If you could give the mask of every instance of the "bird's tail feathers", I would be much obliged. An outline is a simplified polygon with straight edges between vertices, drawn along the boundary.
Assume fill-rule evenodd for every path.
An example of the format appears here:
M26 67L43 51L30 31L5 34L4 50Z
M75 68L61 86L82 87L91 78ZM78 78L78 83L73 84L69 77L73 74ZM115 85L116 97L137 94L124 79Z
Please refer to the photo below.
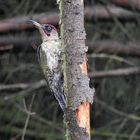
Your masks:
M60 93L61 94L58 93L56 94L54 94L54 95L60 106L63 111L65 110L66 106L66 102L64 94Z

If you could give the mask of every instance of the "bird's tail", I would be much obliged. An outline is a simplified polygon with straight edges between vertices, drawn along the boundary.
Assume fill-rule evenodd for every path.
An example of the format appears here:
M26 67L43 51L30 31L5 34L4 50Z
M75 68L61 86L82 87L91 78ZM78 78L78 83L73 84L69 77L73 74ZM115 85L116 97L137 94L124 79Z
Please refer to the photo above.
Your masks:
M57 100L59 105L63 111L65 110L66 106L66 99L63 93L59 93L55 94L54 92L54 95L56 99Z

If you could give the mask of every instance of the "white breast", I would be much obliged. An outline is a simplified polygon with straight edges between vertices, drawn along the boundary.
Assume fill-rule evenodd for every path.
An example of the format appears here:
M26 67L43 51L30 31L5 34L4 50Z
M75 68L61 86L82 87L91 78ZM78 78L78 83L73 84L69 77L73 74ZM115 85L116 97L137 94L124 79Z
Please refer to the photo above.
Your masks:
M59 45L59 41L51 41L53 40L42 43L42 46L41 44L43 51L44 51L46 55L46 59L48 66L49 67L51 71L56 68L58 68L59 59L61 51L60 52Z

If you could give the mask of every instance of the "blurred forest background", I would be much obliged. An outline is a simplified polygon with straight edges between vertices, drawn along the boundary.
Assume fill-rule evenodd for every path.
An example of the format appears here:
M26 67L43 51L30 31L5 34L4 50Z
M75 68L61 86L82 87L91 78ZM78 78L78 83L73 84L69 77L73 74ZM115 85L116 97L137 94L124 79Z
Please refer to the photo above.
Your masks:
M91 79L90 86L96 88L96 94L94 99L94 103L91 107L91 131L92 139L97 140L140 140L140 65L140 14L140 0L85 0L85 27L87 35L86 43L89 47L88 55L89 75ZM54 25L58 28L58 20L59 10L55 0L4 0L0 0L0 140L17 140L21 139L32 140L62 140L64 136L63 119L63 114L61 110L50 93L45 81L43 74L38 62L35 48L41 43L40 33L27 21L30 19L34 19L41 23L50 23Z

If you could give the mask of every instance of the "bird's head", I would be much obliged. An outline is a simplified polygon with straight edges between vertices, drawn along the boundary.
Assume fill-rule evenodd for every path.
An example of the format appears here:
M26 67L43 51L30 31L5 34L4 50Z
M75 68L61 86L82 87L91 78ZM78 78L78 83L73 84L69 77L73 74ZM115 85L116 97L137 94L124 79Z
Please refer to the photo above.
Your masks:
M30 22L32 22L39 31L42 37L43 41L54 40L59 39L58 33L57 30L53 25L49 24L41 24L33 20L30 20Z

